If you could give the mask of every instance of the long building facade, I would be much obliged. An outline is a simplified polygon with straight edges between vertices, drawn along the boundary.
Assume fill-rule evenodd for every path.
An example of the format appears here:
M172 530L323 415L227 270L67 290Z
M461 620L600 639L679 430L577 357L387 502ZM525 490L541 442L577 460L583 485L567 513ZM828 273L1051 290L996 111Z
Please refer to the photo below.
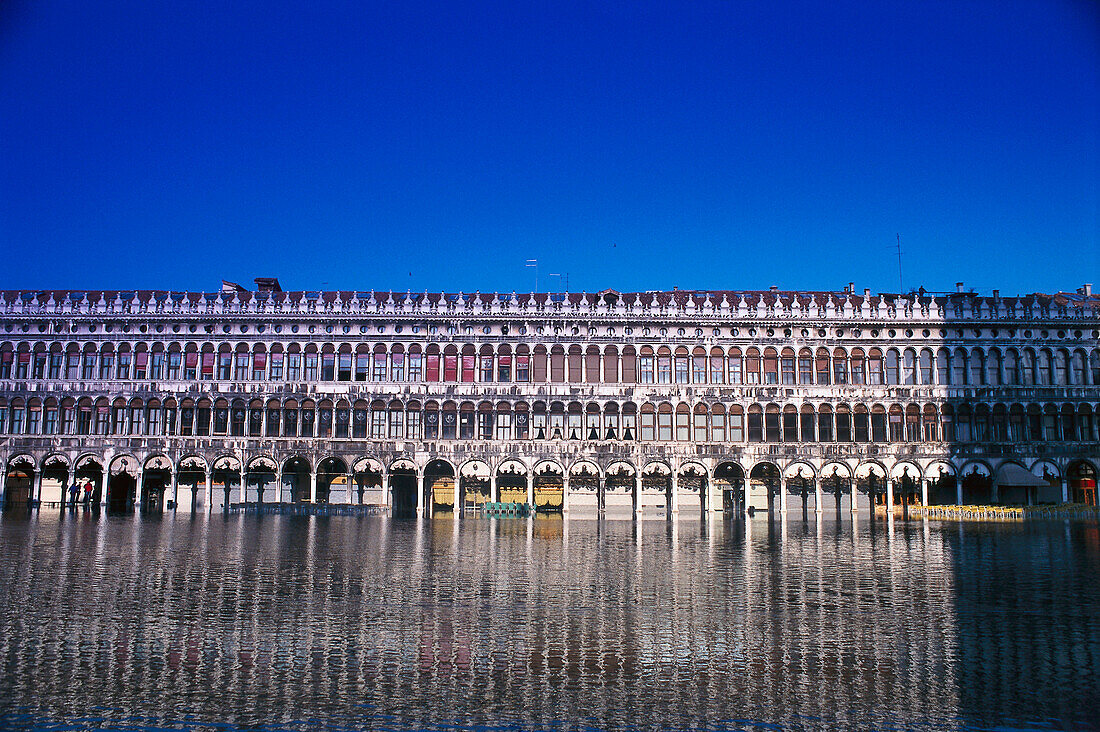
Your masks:
M276 279L260 278L254 291L228 282L212 293L157 291L0 291L0 460L5 508L51 510L76 502L117 511L206 511L273 503L349 504L400 515L458 514L488 501L527 503L544 512L629 517L670 517L763 511L854 515L920 504L1096 502L1096 473L1100 463L1100 301L1089 284L1074 292L1007 297L967 292L891 294L767 290L565 293L282 292Z

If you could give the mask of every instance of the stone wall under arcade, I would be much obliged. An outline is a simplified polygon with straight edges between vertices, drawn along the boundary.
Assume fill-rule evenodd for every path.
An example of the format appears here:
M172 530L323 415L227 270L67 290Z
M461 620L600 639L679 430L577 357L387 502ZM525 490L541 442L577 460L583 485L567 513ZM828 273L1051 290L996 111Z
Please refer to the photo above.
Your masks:
M844 515L911 504L1096 502L1095 477L1100 455L1100 300L1087 285L1076 292L1007 297L969 292L913 293L742 291L547 294L283 292L275 280L261 279L255 292L227 282L219 293L14 291L0 293L0 453L5 507L50 510L75 500L120 511L219 511L235 504L286 503L352 504L410 516L469 509L487 501L529 503L542 511L613 517L739 515L747 510Z

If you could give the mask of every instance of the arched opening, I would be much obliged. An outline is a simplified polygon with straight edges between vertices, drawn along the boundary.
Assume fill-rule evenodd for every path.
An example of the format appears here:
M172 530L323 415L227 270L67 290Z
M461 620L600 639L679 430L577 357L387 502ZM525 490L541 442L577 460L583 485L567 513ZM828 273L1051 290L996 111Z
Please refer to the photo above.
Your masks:
M182 492L189 492L190 496L186 502L180 501L193 512L197 510L200 504L199 497L205 490L206 480L206 463L200 458L192 456L184 458L179 465L177 475L177 496ZM203 500L209 500L208 496Z
M87 456L78 461L75 473L75 481L79 488L78 499L87 506L97 505L101 498L103 490L103 467L97 459Z
M3 510L28 510L31 505L32 494L35 471L34 463L29 457L20 456L9 462L5 477Z
M856 477L856 489L858 494L856 498L860 508L866 507L873 519L876 506L885 504L887 474L880 465L873 463L865 463L857 468Z
M628 507L633 511L636 502L639 498L635 496L636 472L633 466L626 462L621 461L610 464L607 468L605 478L604 495L605 507L608 502Z
M974 465L969 469L965 471L962 480L962 501L964 505L989 505L991 501L991 495L992 481L989 471L982 466Z
M564 491L563 486L563 472L560 467L553 463L547 461L533 471L533 489L536 511L541 512L562 512Z
M749 474L748 509L772 511L774 498L778 493L780 486L780 473L777 467L771 463L760 463L753 467Z
M1096 472L1095 466L1085 461L1077 461L1069 466L1067 473L1069 484L1069 497L1072 502L1092 506L1098 506L1097 497Z
M570 466L570 510L574 512L583 511L601 511L605 508L604 497L601 490L601 481L598 466L586 461L580 461Z
M738 464L730 462L722 462L715 468L713 481L716 489L721 492L723 512L728 515L738 515L743 513L745 509L745 478L743 470Z
M222 502L221 506L223 511L228 511L231 504L233 490L241 485L241 464L236 458L229 456L223 456L214 462L212 474L212 501L214 496L220 496ZM212 507L216 504L211 503Z
M310 502L310 464L304 459L300 457L294 457L284 461L282 483L284 493L289 501L293 503Z
M318 465L316 503L341 503L348 502L347 496L348 488L347 464L339 457L330 457L321 461Z
M957 489L958 484L954 470L949 464L940 462L929 466L926 472L929 484L929 505L953 505L958 502Z
M500 502L508 503L527 503L527 472L522 464L514 460L508 460L497 469L497 484ZM488 495L488 475L485 478L484 495ZM477 501L479 497L475 497L473 501ZM464 469L464 483L466 472ZM464 491L468 490L464 484ZM467 493L467 501L470 495Z
M417 476L414 464L406 460L400 460L392 464L388 472L388 480L391 496L392 515L397 518L415 517L418 506L417 495Z
M165 494L171 482L170 460L163 456L156 456L146 460L142 473L140 510L144 512L160 512L167 508L173 508L174 504L169 505L172 499L166 501Z
M822 469L820 479L822 499L822 512L832 511L839 517L845 513L853 511L851 474L846 467L838 463L826 466Z
M677 477L678 502L680 510L695 508L702 516L707 509L707 493L709 486L705 469L701 465L690 463L681 469Z
M62 506L67 498L69 470L69 462L61 456L55 455L48 458L43 465L41 495L40 497L43 503L55 503Z
M377 505L386 503L382 485L382 465L371 458L364 458L357 462L354 469L353 481L355 485L356 501L359 505Z
M667 518L672 518L672 499L673 483L671 470L665 464L656 462L648 465L641 472L641 494L639 499L642 503L642 508L655 507L663 509Z
M801 511L804 519L808 517L808 512L811 505L816 509L816 489L813 471L806 464L799 464L788 468L788 477L786 481L786 488L789 504L792 498L799 503L795 504Z
M277 466L275 462L264 456L253 460L248 466L245 478L245 502L249 502L251 498L258 504L264 504L265 497L270 498L269 488L275 485L277 481Z
M454 468L447 462L442 460L432 460L426 467L424 473L424 491L427 498L426 502L432 513L441 512L453 513L460 504L460 497L456 495L456 485ZM478 471L483 477L488 489L488 467L483 465L483 469L470 468Z
M107 512L128 512L132 511L136 502L137 482L135 475L137 468L137 462L132 458L124 456L115 459L110 466L107 489Z

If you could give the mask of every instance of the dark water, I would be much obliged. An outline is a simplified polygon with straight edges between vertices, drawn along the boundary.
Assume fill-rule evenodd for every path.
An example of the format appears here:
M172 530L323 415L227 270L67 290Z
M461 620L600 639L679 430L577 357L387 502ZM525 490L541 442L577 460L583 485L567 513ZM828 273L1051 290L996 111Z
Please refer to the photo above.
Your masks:
M604 729L1100 729L1100 533L1095 523L992 524L845 522L789 519L785 527L765 519L667 524L548 519L395 521L374 517L62 517L0 518L0 729L183 729L235 727L266 729Z

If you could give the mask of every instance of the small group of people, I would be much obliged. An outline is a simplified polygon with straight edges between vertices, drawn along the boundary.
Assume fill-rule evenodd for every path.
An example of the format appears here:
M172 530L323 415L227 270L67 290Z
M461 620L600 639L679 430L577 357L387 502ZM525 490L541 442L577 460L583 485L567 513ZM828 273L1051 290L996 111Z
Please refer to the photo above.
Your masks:
M75 507L78 503L82 502L86 507L91 505L93 494L93 486L91 481L86 481L81 485L75 481L69 488L69 505Z

